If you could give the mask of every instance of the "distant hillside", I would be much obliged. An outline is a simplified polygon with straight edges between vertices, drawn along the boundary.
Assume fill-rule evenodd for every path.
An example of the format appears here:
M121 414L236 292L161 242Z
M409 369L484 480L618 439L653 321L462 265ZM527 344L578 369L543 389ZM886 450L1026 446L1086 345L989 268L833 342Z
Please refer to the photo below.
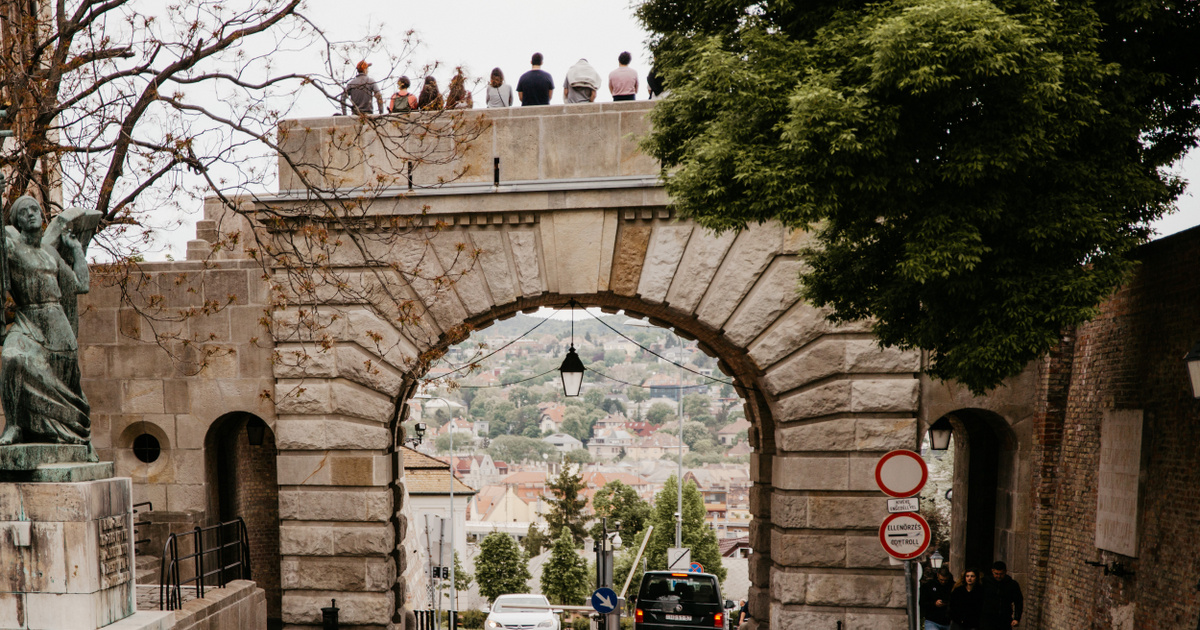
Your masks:
M473 333L473 336L510 338L521 335L538 326L531 336L536 337L546 334L551 334L561 338L569 337L572 323L568 320L545 320L544 319L519 313L510 319L495 322L492 326ZM589 334L594 338L614 334L610 329L583 312L578 312L574 326L575 337L580 340ZM630 337L639 332L649 332L657 338L665 334L665 329L630 326L623 323L629 318L624 315L604 315L604 322Z

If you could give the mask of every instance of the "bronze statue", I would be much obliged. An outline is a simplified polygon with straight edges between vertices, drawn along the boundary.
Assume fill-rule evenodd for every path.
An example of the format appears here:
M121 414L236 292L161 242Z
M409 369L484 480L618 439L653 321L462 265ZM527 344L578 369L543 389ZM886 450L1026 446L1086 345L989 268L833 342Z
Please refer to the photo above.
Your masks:
M85 252L100 217L98 212L72 207L53 218L43 236L41 206L33 197L22 196L13 203L0 245L0 297L10 293L16 308L16 317L3 342L0 369L0 396L7 424L0 438L0 446L23 443L86 444L89 461L97 461L91 442L90 406L82 390L78 360L76 295L89 292L90 278Z

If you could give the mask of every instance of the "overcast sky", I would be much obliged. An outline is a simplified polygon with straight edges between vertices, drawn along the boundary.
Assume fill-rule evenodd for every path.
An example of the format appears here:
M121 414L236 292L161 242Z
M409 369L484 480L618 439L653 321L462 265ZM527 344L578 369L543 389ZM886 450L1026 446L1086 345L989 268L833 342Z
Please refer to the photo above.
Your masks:
M384 53L371 54L372 72L386 98L395 90L395 78L404 71L419 86L419 68L436 60L442 66L433 73L444 91L455 66L464 66L472 77L486 77L494 66L502 68L510 85L515 85L521 73L529 69L529 58L534 51L544 53L544 67L555 79L554 103L561 102L561 83L568 68L580 58L587 58L603 77L617 66L616 58L621 51L630 51L641 80L638 99L645 98L644 78L648 68L647 35L635 19L630 0L447 0L440 2L393 0L388 2L354 3L331 0L309 0L305 13L334 40L353 40L378 29L392 42L391 50L398 53L406 32L414 29L421 43L407 68L392 69ZM1200 185L1193 185L1179 203L1180 210L1154 225L1160 236L1171 234L1200 224ZM314 51L275 54L276 70L300 70L304 64L315 62ZM300 102L292 114L297 117L332 115L335 105L318 98ZM1200 180L1200 152L1195 152L1178 167L1186 178ZM182 254L184 238L174 235L168 238L177 255ZM483 106L482 85L476 89L476 104ZM611 101L606 89L602 89L598 101Z
M416 66L437 60L446 67L434 73L444 89L454 66L463 65L475 76L485 77L493 67L500 67L513 86L521 73L529 69L529 56L534 52L542 52L545 57L544 69L552 74L558 88L567 69L580 58L587 58L603 77L617 65L616 58L621 51L630 51L643 82L638 98L644 98L644 77L648 68L647 33L637 24L630 0L450 0L435 2L405 0L374 3L347 3L330 0L310 0L307 13L335 39L350 39L372 27L384 26L384 33L398 42L409 29L415 30L423 44L417 53ZM1171 234L1200 224L1200 184L1196 185L1179 201L1180 210L1155 225L1161 236ZM1193 152L1179 168L1189 180L1200 180L1200 152ZM386 97L391 94L394 81L384 86L383 76L377 76ZM373 68L386 68L386 59L379 59ZM612 100L604 88L597 100ZM561 102L561 91L556 89L554 102ZM357 7L348 13L347 6Z

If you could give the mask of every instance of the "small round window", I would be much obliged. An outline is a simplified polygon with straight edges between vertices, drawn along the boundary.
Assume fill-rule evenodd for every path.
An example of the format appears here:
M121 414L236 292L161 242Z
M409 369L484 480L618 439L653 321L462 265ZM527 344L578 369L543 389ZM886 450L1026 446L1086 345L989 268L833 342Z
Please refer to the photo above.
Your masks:
M161 448L158 439L147 433L143 433L134 439L132 449L135 456L141 461L145 463L153 463L158 459L161 453Z

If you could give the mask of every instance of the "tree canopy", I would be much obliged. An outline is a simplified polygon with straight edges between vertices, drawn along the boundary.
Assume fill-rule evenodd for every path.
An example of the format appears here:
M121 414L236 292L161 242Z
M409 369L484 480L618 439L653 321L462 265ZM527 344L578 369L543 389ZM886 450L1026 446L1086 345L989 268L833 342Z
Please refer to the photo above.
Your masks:
M571 532L576 546L581 546L587 532L585 526L588 519L586 512L587 500L583 493L586 487L582 479L579 466L564 465L559 475L546 484L552 496L547 499L550 505L550 511L544 516L551 532L558 532L565 528Z
M614 480L607 483L591 498L595 519L607 517L609 521L609 530L618 529L625 544L630 546L649 522L652 510L650 505L640 497L632 487L618 480ZM601 524L598 519L590 529L590 536L597 541L601 535Z
M707 572L715 575L721 580L725 579L726 571L722 564L716 533L705 524L706 512L701 494L694 483L688 481L683 488L683 514L682 541L683 547L690 548L692 561L701 563ZM663 488L656 496L651 521L655 528L645 550L649 570L666 570L667 549L675 546L675 515L677 504L677 478L673 474L666 482ZM617 564L614 570L621 567Z
M542 593L554 604L567 605L581 605L588 596L592 587L588 578L588 564L576 551L571 529L563 527L554 541L550 557L542 568L540 581Z
M959 381L977 393L992 388L1058 343L1062 330L1087 320L1133 267L1133 249L1150 237L1149 222L1168 212L1183 186L1169 167L1198 142L1200 61L1191 42L1200 41L1200 4L1178 0L992 0L922 0L775 2L680 0L646 0L637 13L649 31L656 67L673 95L652 110L653 129L642 146L661 160L667 189L678 212L716 231L735 230L772 219L811 232L801 292L814 305L829 308L833 322L869 320L881 345L927 350L929 374Z
M475 562L475 580L479 583L480 594L490 601L503 594L528 592L528 581L531 576L527 565L528 561L524 553L510 535L500 532L491 532L480 544L480 551Z

